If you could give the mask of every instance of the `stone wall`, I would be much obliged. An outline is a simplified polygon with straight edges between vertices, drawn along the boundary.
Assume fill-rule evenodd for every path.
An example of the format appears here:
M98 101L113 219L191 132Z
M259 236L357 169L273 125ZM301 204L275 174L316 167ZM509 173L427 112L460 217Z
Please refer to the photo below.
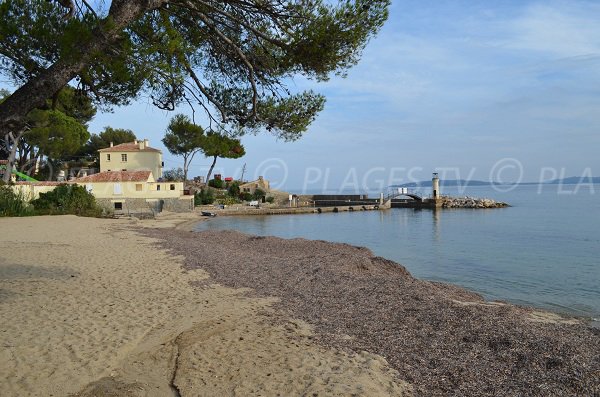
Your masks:
M379 204L379 198L368 198L368 195L364 194L364 195L312 195L312 201L314 201L314 206L319 207L349 206L375 205Z
M142 214L146 213L151 214L158 213L162 211L177 212L191 212L194 208L194 196L184 196L177 198L165 198L154 200L149 202L145 199L137 198L125 198L118 200L112 199L96 198L97 203L103 208L116 214ZM115 202L122 202L122 209L115 209Z
M194 210L194 196L184 196L177 198L172 198L164 199L163 210L173 212L190 212Z
M312 199L316 201L352 201L357 202L368 199L368 194L332 194L330 195L312 195Z

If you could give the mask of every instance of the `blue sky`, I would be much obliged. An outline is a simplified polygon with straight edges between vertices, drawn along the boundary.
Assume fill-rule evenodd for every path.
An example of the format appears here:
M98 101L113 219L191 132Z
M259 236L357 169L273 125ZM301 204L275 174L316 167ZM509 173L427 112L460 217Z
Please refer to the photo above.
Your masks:
M291 143L282 142L267 134L243 137L247 155L239 160L219 160L217 166L224 175L238 177L242 164L247 163L247 178L263 174L281 188L336 189L358 183L361 188L414 179L428 179L433 171L438 170L448 179L462 178L516 180L528 181L560 175L600 174L600 23L600 3L592 1L415 1L393 1L388 22L366 49L361 61L345 79L335 78L321 85L298 77L291 85L297 90L313 88L327 96L326 108L301 140ZM91 131L98 132L106 125L132 129L141 138L149 138L153 146L162 148L160 142L172 114L156 110L144 99L135 104L97 117L91 124ZM190 175L205 175L209 161L200 156L194 160ZM164 150L167 168L180 166L182 161Z

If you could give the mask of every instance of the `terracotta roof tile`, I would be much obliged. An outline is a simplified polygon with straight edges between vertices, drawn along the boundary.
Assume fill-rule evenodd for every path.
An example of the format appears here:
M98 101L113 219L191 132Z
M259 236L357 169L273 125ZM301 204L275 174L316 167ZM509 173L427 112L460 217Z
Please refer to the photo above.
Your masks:
M26 181L18 181L13 183L16 185L22 185L29 186L27 185L42 186L57 186L63 184L69 184L72 182L68 182L48 181L40 181L36 182Z
M4 165L8 164L8 160L0 160L0 165Z
M107 171L79 178L73 180L71 181L77 183L100 182L147 182L151 174L151 171Z
M138 143L132 142L128 142L130 143L125 143L102 149L98 150L98 152L156 152L161 153L161 151L157 149L146 146L144 149L140 149Z

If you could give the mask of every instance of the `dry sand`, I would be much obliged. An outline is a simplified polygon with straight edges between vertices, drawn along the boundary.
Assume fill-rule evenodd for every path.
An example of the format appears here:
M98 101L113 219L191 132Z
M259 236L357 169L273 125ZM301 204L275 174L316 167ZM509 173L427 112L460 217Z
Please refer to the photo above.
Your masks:
M183 258L167 253L154 239L139 235L137 222L126 220L106 220L60 216L62 217L0 218L0 395L12 396L217 396L334 395L397 396L408 390L382 357L365 352L354 354L316 345L310 325L274 312L275 298L249 297L245 290L228 288L215 284L202 269L183 271ZM142 223L154 227L172 227L186 219L167 217L163 221Z

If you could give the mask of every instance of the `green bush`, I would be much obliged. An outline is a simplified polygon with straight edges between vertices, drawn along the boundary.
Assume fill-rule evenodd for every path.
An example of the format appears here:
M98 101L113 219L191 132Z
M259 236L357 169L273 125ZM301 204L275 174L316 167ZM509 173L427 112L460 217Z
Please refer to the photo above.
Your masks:
M217 202L220 204L227 205L231 205L239 203L239 202L236 198L228 196L223 198L217 199Z
M273 203L275 199L274 197L270 196L268 197L266 197L265 201L269 203Z
M17 216L25 216L32 215L32 211L25 198L21 192L15 192L10 185L0 185L0 217Z
M222 189L224 186L224 181L220 179L212 179L208 182L208 186L219 189Z
M252 196L254 200L260 200L264 197L266 196L266 192L261 189L259 189L257 188Z
M98 206L93 195L82 186L62 184L58 186L53 190L46 193L40 193L40 197L31 202L37 213L42 214L73 214L83 216L100 216L103 212Z
M241 200L246 201L252 201L254 197L253 196L252 194L248 192L243 192L245 193L241 193L239 197L240 197Z
M201 191L196 193L194 198L194 202L196 206L201 205L205 205L212 204L215 200L213 193L211 189L202 189Z
M229 186L227 190L228 190L228 195L232 197L238 197L240 193L240 191L239 182L232 182Z

